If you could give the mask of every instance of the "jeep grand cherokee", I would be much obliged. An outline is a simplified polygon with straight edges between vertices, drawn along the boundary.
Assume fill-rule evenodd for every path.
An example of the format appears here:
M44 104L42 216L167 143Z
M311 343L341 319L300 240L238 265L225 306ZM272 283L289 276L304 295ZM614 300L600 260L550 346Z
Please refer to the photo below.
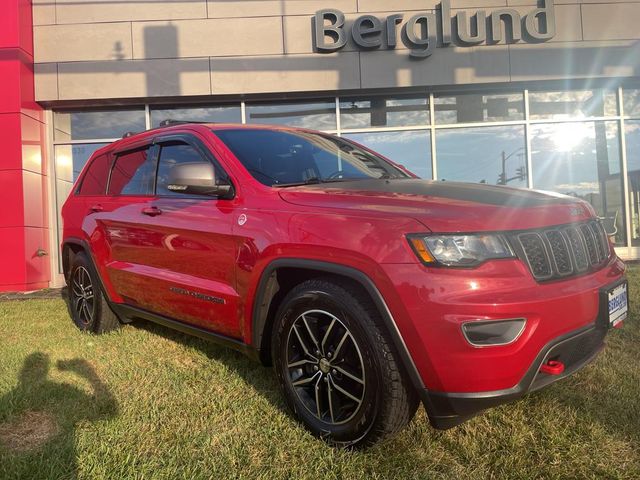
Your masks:
M193 335L224 343L272 366L290 410L310 431L337 446L365 446L407 425L422 402L434 428L451 428L486 408L514 399L575 372L596 356L610 327L621 326L627 311L627 288L622 261L616 256L602 225L589 203L566 196L487 185L426 181L363 146L335 136L302 129L260 126L170 123L164 127L133 135L98 150L84 168L62 210L64 225L62 252L70 315L80 330L101 334L134 319L147 319Z

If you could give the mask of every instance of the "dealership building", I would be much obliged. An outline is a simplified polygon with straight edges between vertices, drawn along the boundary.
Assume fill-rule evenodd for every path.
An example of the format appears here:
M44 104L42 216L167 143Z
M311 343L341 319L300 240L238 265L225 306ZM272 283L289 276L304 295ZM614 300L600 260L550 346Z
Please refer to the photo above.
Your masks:
M625 0L245 0L4 0L0 28L0 133L4 148L0 161L0 291L22 291L63 285L58 250L61 232L60 208L82 168L94 150L127 134L157 127L164 119L301 126L333 133L367 145L426 179L488 183L553 191L590 201L623 259L640 257L640 1Z

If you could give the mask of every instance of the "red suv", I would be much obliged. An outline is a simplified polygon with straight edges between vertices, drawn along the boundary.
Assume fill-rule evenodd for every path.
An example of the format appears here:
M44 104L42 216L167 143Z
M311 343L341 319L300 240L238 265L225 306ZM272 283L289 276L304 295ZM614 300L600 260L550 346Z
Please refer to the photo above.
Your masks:
M62 256L71 316L81 330L101 334L134 319L147 319L187 333L224 343L272 366L292 413L312 432L339 446L364 446L407 425L421 401L434 428L451 428L485 409L543 387L580 369L597 355L611 326L620 326L628 313L624 263L616 256L600 221L589 203L566 196L487 185L425 181L363 146L328 134L294 128L167 122L163 127L127 137L97 151L84 168L62 210L64 229Z

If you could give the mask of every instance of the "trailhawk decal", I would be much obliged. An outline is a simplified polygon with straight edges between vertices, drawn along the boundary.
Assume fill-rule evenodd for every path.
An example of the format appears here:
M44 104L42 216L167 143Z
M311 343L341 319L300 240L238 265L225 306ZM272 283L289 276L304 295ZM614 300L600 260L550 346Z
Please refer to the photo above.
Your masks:
M201 300L219 304L226 304L226 302L223 298L207 295L177 287L170 287L169 290L173 292L178 294L192 297Z

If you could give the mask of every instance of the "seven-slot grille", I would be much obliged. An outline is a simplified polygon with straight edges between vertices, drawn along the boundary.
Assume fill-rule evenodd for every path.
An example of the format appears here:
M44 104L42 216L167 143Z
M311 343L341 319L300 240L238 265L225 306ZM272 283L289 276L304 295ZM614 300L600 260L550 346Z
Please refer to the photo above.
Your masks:
M609 242L605 231L600 222L595 219L587 222L560 226L547 229L521 232L512 236L512 240L523 259L528 265L534 277L539 281L551 280L579 274L601 267L610 256Z

